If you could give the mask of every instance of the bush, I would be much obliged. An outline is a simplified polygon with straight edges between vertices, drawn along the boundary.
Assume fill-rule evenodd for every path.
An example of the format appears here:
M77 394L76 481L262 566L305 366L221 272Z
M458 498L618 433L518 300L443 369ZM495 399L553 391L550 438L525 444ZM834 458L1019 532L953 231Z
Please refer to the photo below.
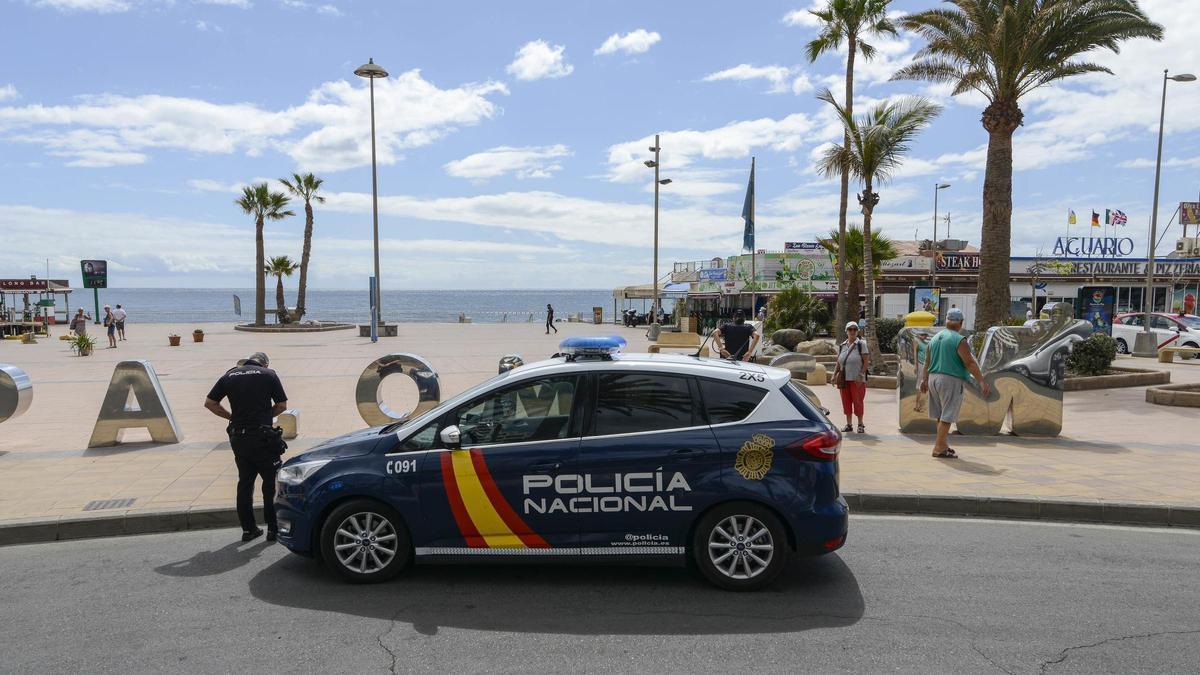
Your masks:
M904 328L905 322L900 319L878 318L875 322L875 331L878 342L882 351L890 354L895 353L896 342L896 338L901 329Z
M823 329L827 329L830 321L830 313L826 303L813 297L803 289L794 286L784 290L773 296L769 302L764 334L770 334L779 329L798 329L804 331L810 338Z
M1117 353L1117 342L1111 337L1103 333L1093 333L1089 338L1075 343L1067 360L1067 368L1072 372L1087 376L1103 375L1107 373Z

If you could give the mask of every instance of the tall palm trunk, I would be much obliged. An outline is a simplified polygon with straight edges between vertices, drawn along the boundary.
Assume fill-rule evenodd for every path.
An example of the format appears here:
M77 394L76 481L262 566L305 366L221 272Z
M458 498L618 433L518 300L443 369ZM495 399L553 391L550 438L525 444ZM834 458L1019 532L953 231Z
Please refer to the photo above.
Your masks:
M875 291L875 284L871 237L871 226L874 203L874 196L871 177L867 177L863 194L863 274L865 282L865 312L866 320L863 332L867 343L871 365L870 372L879 372L883 366L882 356L875 330L875 311L874 307Z
M981 332L992 326L1003 325L1010 312L1009 265L1011 246L1012 182L1012 135L1023 119L1023 114L1015 101L996 100L985 109L982 122L989 135L983 193L982 231L980 255L980 268L974 329Z
M264 217L260 214L256 219L256 279L255 296L256 300L255 317L255 325L265 325L265 258L263 232L264 228Z
M313 212L310 201L305 199L305 212L306 220L304 234L303 247L299 273L297 303L295 320L301 319L306 314L306 294L307 274L310 256L313 225Z
M838 254L839 261L838 282L838 298L835 310L835 334L839 341L846 339L844 327L848 320L849 306L857 301L857 296L849 298L848 277L845 263L849 180L849 168L845 167L841 175L841 187L839 207ZM845 107L848 114L853 114L853 77L854 63L857 45L855 37L851 35L847 41L848 50L845 80L846 98ZM850 147L850 135L848 129L844 136L844 147Z
M288 323L290 318L287 314L284 292L283 278L282 274L277 274L276 297L278 322L282 324Z

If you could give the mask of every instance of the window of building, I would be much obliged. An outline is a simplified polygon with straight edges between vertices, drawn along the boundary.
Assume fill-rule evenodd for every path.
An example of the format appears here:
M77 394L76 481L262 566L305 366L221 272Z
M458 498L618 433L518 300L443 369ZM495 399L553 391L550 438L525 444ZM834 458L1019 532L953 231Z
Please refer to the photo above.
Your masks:
M686 377L652 373L606 373L599 376L594 422L594 435L606 435L664 430L698 425L688 380Z

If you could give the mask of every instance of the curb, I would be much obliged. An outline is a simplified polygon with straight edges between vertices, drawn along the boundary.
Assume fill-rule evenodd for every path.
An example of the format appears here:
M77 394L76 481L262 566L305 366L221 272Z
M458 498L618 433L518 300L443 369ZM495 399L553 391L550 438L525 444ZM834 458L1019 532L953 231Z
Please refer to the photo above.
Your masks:
M1097 500L1031 499L901 493L871 493L843 492L852 513L922 515L975 518L995 518L1021 520L1200 529L1200 507L1153 504L1116 503ZM81 539L235 527L239 525L234 507L191 507L184 510L134 510L96 516L66 516L0 521L0 546ZM261 518L261 507L256 507L256 515Z

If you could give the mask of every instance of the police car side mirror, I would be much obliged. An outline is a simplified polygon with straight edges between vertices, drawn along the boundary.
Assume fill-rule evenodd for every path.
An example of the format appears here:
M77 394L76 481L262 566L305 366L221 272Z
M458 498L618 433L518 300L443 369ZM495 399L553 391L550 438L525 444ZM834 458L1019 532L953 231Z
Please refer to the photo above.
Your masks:
M459 428L454 425L450 425L442 430L440 433L440 439L448 448L455 448L459 447L461 440L461 434Z

